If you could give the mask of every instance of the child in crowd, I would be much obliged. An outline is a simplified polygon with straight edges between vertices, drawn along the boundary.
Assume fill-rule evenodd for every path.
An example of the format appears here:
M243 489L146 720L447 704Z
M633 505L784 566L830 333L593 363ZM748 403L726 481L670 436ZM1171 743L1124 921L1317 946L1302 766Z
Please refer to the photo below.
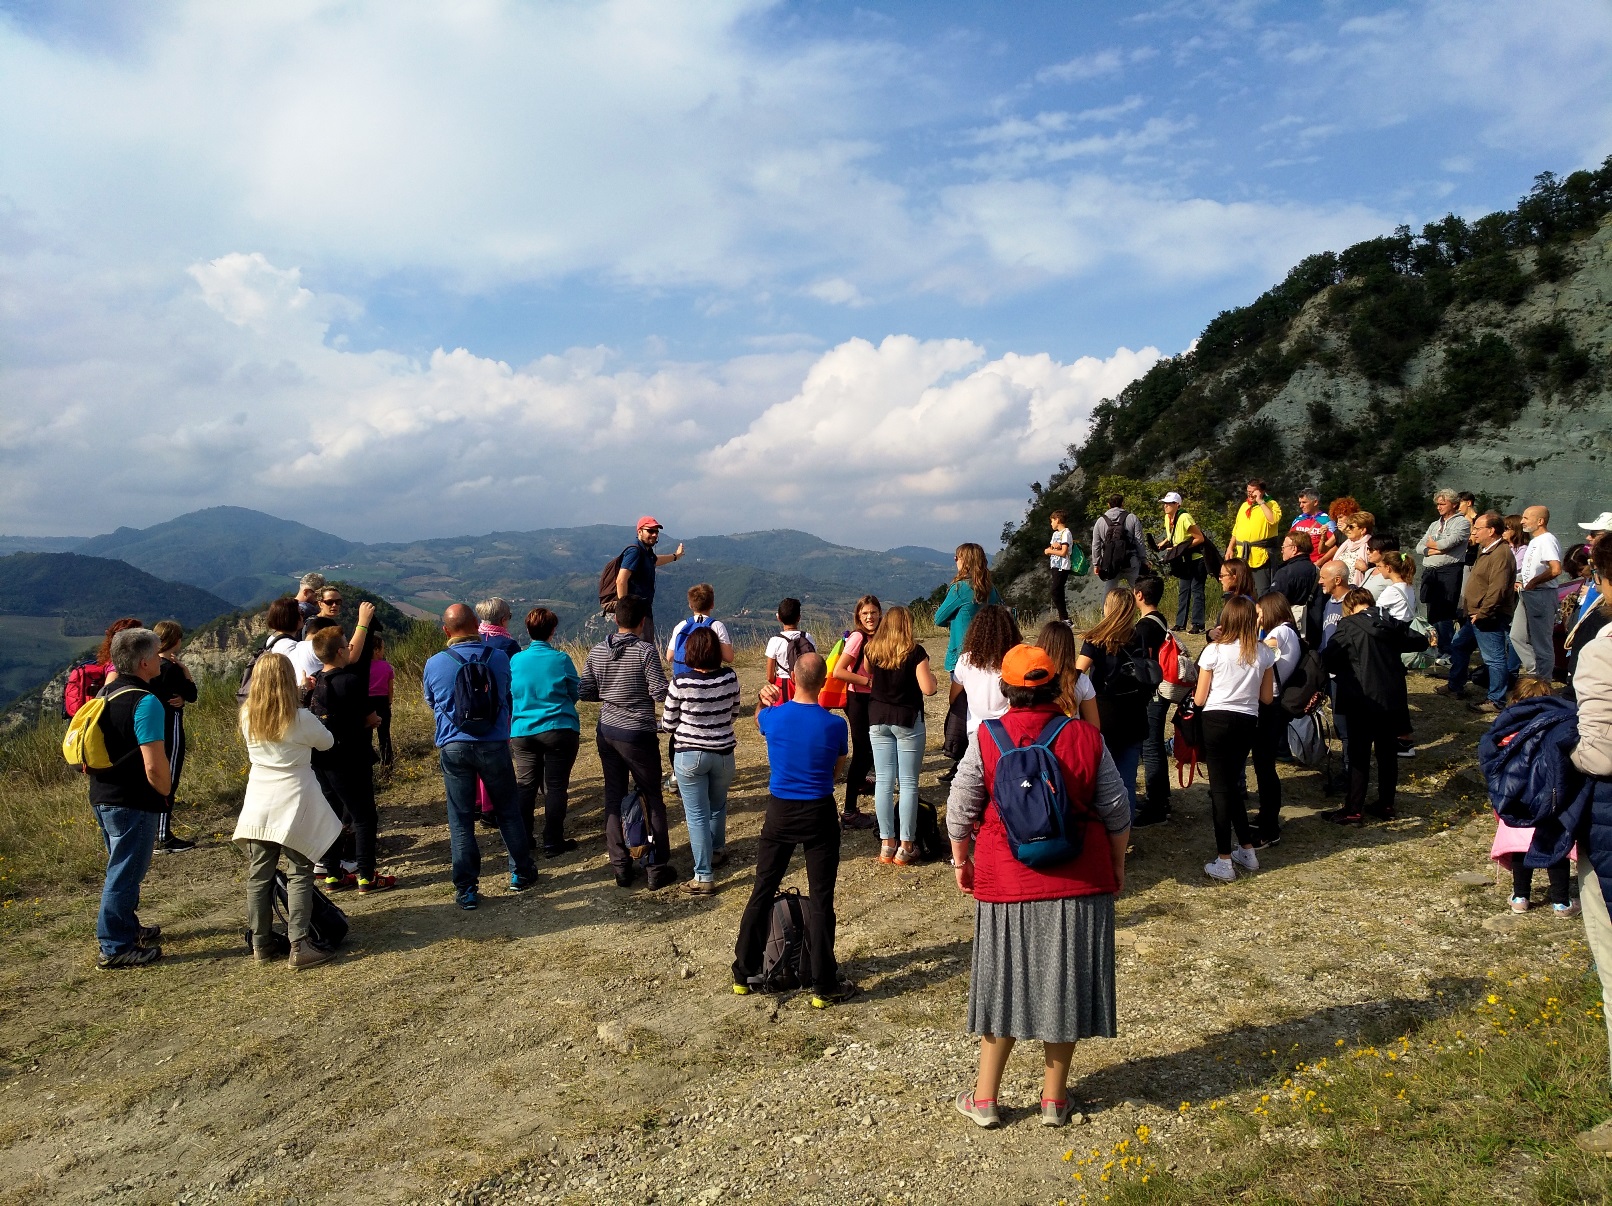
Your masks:
M777 686L782 693L781 702L793 700L793 685L791 677L795 662L802 653L816 652L816 646L809 634L800 629L801 605L799 599L785 598L778 604L777 617L781 631L769 640L766 647L767 665L767 681Z
M1203 720L1204 760L1208 775L1216 854L1204 867L1205 874L1218 881L1234 881L1239 867L1250 873L1259 870L1254 833L1247 816L1246 766L1258 734L1260 706L1274 701L1274 666L1279 652L1260 642L1257 604L1238 594L1227 599L1220 618L1219 635L1200 655L1194 698Z
M1532 827L1513 827L1497 820L1497 830L1491 846L1490 858L1511 870L1512 877L1511 912L1521 914L1533 908L1531 898L1533 869L1524 866L1524 858L1532 843L1534 831ZM1579 856L1576 844L1566 857L1546 868L1548 883L1547 898L1556 917L1566 919L1580 915L1580 904L1569 896L1570 862L1577 862ZM1519 678L1507 697L1508 705L1527 699L1547 696L1552 693L1551 683L1531 675Z
M379 750L380 773L384 777L389 776L394 762L394 752L391 737L392 699L395 671L385 657L385 641L378 633L373 639L369 678L369 698L372 712L379 717L380 723L376 731Z
M882 621L882 605L876 596L866 595L858 600L855 612L855 628L847 634L844 648L834 667L833 675L847 684L845 711L850 730L851 752L848 771L845 803L841 818L842 829L859 830L875 827L877 821L859 810L858 800L861 795L871 795L874 789L873 773L874 763L871 744L868 711L871 694L871 671L866 662L867 647Z
M167 853L177 853L195 849L195 842L177 836L172 830L171 818L177 795L177 788L185 756L185 734L182 708L198 699L198 692L189 670L178 657L183 635L181 624L165 619L152 628L160 642L161 672L150 685L152 691L163 704L165 716L165 747L170 765L171 783L164 811L160 814L155 849Z
M1380 560L1380 569L1387 580L1377 598L1377 604L1386 613L1396 619L1409 623L1416 614L1417 606L1415 586L1416 563L1412 556L1395 551L1384 553Z

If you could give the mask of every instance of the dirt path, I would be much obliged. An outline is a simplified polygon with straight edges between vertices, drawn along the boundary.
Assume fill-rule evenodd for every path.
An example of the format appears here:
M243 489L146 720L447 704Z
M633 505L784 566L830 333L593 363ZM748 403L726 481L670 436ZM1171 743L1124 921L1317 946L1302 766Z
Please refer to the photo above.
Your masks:
M1402 821L1346 833L1320 822L1317 776L1288 769L1287 834L1259 875L1211 887L1200 873L1210 845L1203 784L1178 795L1174 824L1142 832L1120 913L1119 1038L1077 1048L1074 1087L1087 1121L1065 1132L1034 1125L1040 1062L1029 1049L1014 1058L1003 1093L1011 1125L981 1133L954 1115L948 1100L972 1075L975 1048L963 1032L973 910L944 867L880 868L870 834L847 835L839 887L840 955L866 995L843 1009L812 1011L804 998L732 997L727 964L748 885L766 778L758 740L744 742L730 820L732 860L711 900L614 888L604 861L596 756L578 763L573 855L544 864L538 892L508 895L497 835L484 840L486 905L473 915L452 907L439 779L430 759L409 760L382 795L382 855L402 890L373 899L347 899L353 939L338 964L299 975L244 958L240 866L221 815L197 852L157 860L145 891L144 919L164 926L165 960L150 970L109 975L92 970L94 895L43 900L33 918L12 916L0 963L0 1202L392 1201L550 1201L1051 1202L1069 1191L1068 1149L1108 1145L1146 1121L1165 1163L1213 1160L1181 1104L1220 1098L1279 1065L1330 1051L1336 1038L1387 1033L1469 997L1488 967L1528 947L1559 952L1582 931L1542 915L1482 925L1501 911L1503 893L1456 883L1454 872L1483 870L1493 823L1469 765L1479 726L1412 677L1422 754L1402 766ZM673 806L674 861L689 868L679 809ZM945 764L931 755L924 795L944 800L932 777ZM939 704L928 727L938 746Z

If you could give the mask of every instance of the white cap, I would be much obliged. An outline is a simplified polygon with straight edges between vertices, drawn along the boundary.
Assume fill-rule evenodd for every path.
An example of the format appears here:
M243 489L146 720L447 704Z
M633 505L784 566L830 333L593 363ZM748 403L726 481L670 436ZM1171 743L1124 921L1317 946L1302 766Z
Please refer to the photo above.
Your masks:
M1181 494L1174 491L1169 491L1158 501L1168 504L1181 504L1183 500Z
M1612 530L1612 511L1603 511L1596 519L1586 523L1579 523L1577 526L1586 531L1599 531Z

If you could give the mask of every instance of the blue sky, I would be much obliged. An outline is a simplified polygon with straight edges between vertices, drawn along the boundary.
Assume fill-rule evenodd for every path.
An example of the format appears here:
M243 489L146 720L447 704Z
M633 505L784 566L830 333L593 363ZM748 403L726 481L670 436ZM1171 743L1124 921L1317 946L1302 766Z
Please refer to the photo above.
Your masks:
M258 507L356 538L376 539L610 521L651 510L683 534L797 525L849 544L993 542L1104 396L1191 340L1218 310L1249 301L1303 255L1453 212L1474 215L1511 205L1537 172L1592 166L1612 151L1612 9L1600 2L1017 4L650 3L201 3L126 7L0 2L0 527L32 534L94 532L220 502ZM104 461L95 490L76 471L87 448Z

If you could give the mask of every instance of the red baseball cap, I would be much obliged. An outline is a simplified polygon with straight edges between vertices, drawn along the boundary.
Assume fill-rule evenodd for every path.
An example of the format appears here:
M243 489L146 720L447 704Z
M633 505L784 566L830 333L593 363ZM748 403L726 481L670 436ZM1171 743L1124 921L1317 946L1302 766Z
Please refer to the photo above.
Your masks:
M1056 668L1047 653L1036 645L1019 644L1010 649L1002 659L1000 677L1006 685L1020 687L1036 687L1056 676Z
M646 528L652 528L659 529L663 526L658 520L651 516L646 515L639 518L636 525L636 530L642 530Z

